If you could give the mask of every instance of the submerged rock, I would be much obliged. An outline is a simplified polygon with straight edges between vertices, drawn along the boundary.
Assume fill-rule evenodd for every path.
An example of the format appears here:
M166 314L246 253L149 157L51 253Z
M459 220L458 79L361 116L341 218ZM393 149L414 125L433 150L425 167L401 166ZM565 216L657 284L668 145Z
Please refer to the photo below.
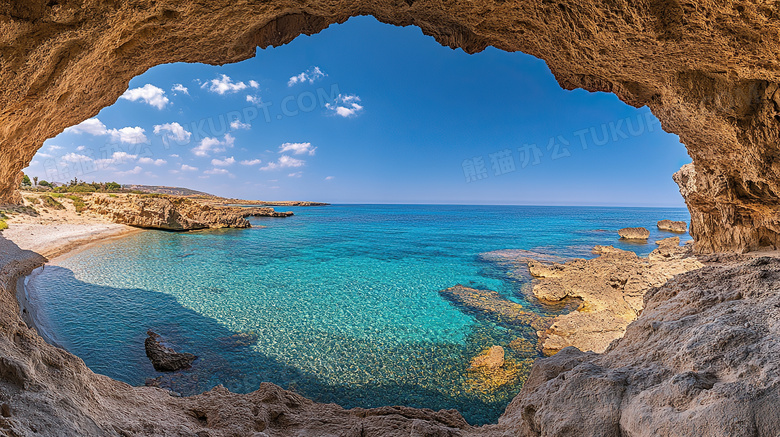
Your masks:
M145 341L145 349L148 357L157 371L175 371L190 368L193 362L198 357L190 353L179 353L163 345L160 341L161 337L152 331L147 331L148 337Z
M623 228L617 231L621 239L635 240L647 240L649 237L649 230L643 227L634 227L630 228Z
M657 224L658 229L678 233L683 233L687 232L687 223L683 221L660 220Z
M469 370L476 370L482 368L489 370L500 368L504 364L505 354L504 349L500 346L494 345L482 353L471 360Z
M504 298L498 293L491 290L475 289L459 285L438 292L442 296L466 312L502 325L515 328L525 326L529 326L537 330L545 330L552 322L552 317L545 317L530 311L525 311L521 305Z

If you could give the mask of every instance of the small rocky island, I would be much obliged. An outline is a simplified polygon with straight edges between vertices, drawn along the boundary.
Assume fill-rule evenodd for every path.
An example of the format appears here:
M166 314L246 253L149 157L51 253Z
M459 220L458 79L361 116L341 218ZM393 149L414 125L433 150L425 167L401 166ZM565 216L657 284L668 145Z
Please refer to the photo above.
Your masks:
M641 227L632 227L628 228L623 228L617 231L621 239L630 240L647 240L650 234L648 229Z
M662 220L657 223L658 230L662 230L677 233L683 233L687 232L687 223L683 221Z

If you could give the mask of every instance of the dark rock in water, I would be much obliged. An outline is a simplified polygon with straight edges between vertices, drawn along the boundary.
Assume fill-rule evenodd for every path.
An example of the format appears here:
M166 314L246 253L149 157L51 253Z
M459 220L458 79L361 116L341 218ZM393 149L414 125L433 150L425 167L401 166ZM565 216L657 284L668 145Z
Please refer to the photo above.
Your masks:
M189 353L179 353L163 345L160 341L160 336L152 331L147 331L148 337L145 341L145 346L146 352L156 371L175 371L183 369L190 368L192 363L198 357Z

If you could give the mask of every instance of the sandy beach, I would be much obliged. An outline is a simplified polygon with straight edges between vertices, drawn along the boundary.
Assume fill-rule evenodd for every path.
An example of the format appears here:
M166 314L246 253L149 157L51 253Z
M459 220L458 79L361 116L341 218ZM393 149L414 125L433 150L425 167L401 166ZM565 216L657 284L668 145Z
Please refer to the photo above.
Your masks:
M99 216L86 213L77 213L71 202L63 199L64 210L49 210L39 207L33 213L29 208L15 207L6 207L2 210L9 217L6 221L10 227L0 233L0 279L2 287L10 291L16 296L22 318L28 326L35 327L44 338L49 337L37 328L35 308L30 302L23 286L25 277L52 259L80 249L94 243L143 231L129 226L112 223Z

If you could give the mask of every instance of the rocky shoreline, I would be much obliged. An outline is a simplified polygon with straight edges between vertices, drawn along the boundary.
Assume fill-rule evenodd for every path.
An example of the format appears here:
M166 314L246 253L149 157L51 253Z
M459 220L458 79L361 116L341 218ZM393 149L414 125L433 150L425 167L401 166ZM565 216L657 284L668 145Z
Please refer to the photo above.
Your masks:
M451 436L538 435L572 435L567 430L576 430L576 435L645 435L646 429L667 429L671 435L685 435L695 429L711 430L711 435L742 435L729 423L744 423L757 435L776 435L780 421L777 410L768 409L777 393L780 370L772 361L779 351L777 343L769 342L778 319L775 286L780 286L780 259L737 256L708 258L709 267L681 274L644 294L642 313L602 355L567 347L551 357L536 360L522 392L510 403L498 424L472 428L457 411L435 411L402 407L346 410L336 405L319 404L271 384L261 384L257 391L246 395L234 394L221 387L187 398L157 387L132 387L91 372L80 359L47 343L21 320L13 291L16 280L47 260L41 253L56 254L111 234L91 233L84 228L68 241L47 238L60 232L49 224L12 224L11 229L0 234L0 285L0 324L6 329L0 339L0 406L5 413L0 418L0 430L11 435L145 435L206 436L251 435L257 437L276 435L447 435ZM645 262L613 249L599 248L600 257L584 262L604 262L612 257L651 268L656 263L687 261L689 248L664 240ZM501 350L494 346L472 365L481 378L500 378L515 370L501 362ZM542 258L547 262L530 269L540 275L540 284L556 275L568 296L566 271L580 265L583 259L556 264L554 258ZM450 291L452 299L460 299L479 312L481 295L464 287ZM679 406L678 420L670 420L662 398ZM96 225L113 227L119 234L132 228L107 223L105 218L95 216ZM25 240L27 234L41 234L35 236L51 243L45 248ZM678 361L680 345L690 349L685 362ZM559 291L549 286L539 289L557 296ZM749 362L739 361L747 349L751 350ZM762 366L764 373L749 372L750 366ZM755 313L759 301L767 303L760 314ZM738 402L745 406L741 409L723 409ZM701 403L716 393L715 402ZM512 348L533 346L513 342ZM738 382L728 375L745 375ZM742 393L752 393L745 403ZM649 377L629 377L646 373Z

